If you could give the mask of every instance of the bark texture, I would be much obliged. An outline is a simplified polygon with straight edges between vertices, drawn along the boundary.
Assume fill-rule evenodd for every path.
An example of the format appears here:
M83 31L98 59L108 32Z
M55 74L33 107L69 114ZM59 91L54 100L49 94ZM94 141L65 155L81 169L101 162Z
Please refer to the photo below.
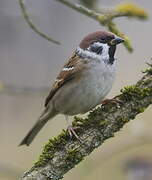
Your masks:
M150 65L150 68L146 69L144 76L138 81L135 85L126 87L120 91L122 93L114 98L122 102L112 103L112 102L101 106L90 112L87 118L83 119L76 116L72 126L77 126L79 127L76 131L82 140L82 142L74 138L70 139L67 131L63 131L58 137L49 140L49 141L45 146L41 155L39 159L32 168L21 177L21 180L57 180L63 178L63 175L71 169L77 164L84 159L84 157L90 154L94 149L98 147L107 139L114 136L114 133L118 131L129 121L135 118L138 114L143 112L152 102L152 65Z

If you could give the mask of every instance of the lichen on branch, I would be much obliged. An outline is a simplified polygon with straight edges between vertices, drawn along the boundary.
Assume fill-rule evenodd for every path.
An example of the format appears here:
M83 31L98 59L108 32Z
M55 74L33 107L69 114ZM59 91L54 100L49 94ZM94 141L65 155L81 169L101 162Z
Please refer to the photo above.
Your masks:
M33 167L29 171L24 174L21 180L49 180L57 180L62 178L65 173L71 169L88 155L96 148L103 144L106 139L113 137L115 132L119 131L126 123L135 118L138 114L143 112L148 106L152 104L152 64L145 72L144 76L134 85L125 87L121 90L121 94L115 97L118 101L118 103L109 103L105 105L100 106L89 113L89 115L85 118L75 117L73 124L74 127L78 127L77 132L79 136L82 140L82 142L75 138L71 139L70 138L67 131L64 131L57 137L49 140L49 141L44 147L43 151L38 160Z

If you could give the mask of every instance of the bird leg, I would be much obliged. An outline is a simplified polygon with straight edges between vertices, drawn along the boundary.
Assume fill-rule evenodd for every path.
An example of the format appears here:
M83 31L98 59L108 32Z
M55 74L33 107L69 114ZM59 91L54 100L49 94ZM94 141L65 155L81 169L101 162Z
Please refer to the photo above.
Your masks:
M70 124L69 119L67 115L65 115L65 119L66 119L68 125L67 129L71 139L73 135L77 138L75 139L78 139L81 143L82 141L79 137L75 131L75 129L78 129L76 128L75 128Z

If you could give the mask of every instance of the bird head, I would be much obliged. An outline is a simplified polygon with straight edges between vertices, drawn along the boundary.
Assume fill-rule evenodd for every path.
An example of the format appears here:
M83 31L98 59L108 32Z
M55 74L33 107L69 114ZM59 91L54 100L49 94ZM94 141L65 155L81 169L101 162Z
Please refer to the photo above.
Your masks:
M80 56L86 56L86 58L94 59L96 58L100 58L100 59L108 62L112 64L113 64L115 52L116 50L116 46L121 43L125 41L124 40L116 35L110 32L101 31L97 31L97 32L92 33L88 35L80 42L79 47L79 52Z

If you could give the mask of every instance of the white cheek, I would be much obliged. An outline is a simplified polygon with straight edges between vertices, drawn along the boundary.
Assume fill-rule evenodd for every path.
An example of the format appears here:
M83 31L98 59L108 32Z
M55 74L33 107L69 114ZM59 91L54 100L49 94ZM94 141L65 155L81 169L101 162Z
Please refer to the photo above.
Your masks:
M97 54L93 52L89 51L91 49L89 48L86 50L84 50L79 47L77 49L77 53L84 58L93 59L99 61L105 61L109 60L109 53L108 55L109 50L109 46L106 44L101 43L97 42L93 44L95 44L95 45L103 47L102 53L101 54Z
M106 44L101 43L103 48L102 52L101 57L106 60L109 59L109 53L108 55L109 50L109 46Z

